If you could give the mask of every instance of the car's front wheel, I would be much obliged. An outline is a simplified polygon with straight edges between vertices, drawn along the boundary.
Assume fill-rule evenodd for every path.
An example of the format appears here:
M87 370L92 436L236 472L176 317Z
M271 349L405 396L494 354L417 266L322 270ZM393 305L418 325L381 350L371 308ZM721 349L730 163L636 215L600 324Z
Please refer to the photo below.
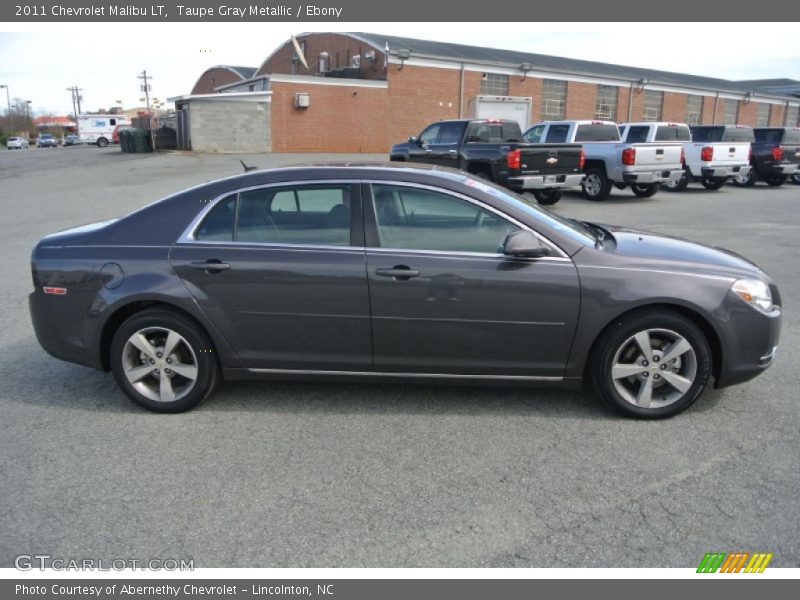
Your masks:
M638 197L644 198L648 198L653 196L657 193L660 188L660 184L633 184L631 188L634 194Z
M800 173L796 173L792 175L792 182L797 185L800 185Z
M117 383L132 400L150 410L157 412L181 412L193 408L212 393L219 379L219 371L212 343L205 331L190 319L176 312L164 309L149 309L131 316L115 331L110 350L110 364Z
M726 179L714 178L703 178L702 183L703 187L709 190L718 190L722 188L726 183Z
M782 186L787 180L787 175L778 175L776 176L772 176L765 179L766 182L769 186L774 187Z
M707 386L711 370L711 351L704 334L694 322L678 313L664 310L652 310L619 319L603 333L593 354L589 369L590 380L599 396L612 407L630 417L651 419L671 417L690 406Z
M677 180L670 180L662 186L668 191L673 192L678 192L683 191L687 188L689 181L687 172L684 168L681 178Z
M751 187L755 185L757 181L758 177L756 172L754 168L751 168L746 175L737 175L733 180L734 185L741 187Z

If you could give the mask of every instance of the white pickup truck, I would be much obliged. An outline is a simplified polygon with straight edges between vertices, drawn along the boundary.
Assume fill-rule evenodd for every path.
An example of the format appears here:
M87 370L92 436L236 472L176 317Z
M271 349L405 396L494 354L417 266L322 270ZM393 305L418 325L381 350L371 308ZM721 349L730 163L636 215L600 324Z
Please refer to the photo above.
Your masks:
M683 175L683 148L680 142L637 143L622 143L617 124L611 121L589 120L569 120L565 121L547 121L534 124L524 135L525 141L535 143L582 143L585 159L585 178L582 184L583 195L590 200L602 200L609 197L612 185L622 190L629 186L637 197L652 197L660 188L662 183L668 183L679 180Z
M683 191L691 181L699 181L708 190L719 190L728 180L736 177L745 176L750 172L750 142L713 142L703 139L694 139L688 125L680 123L654 122L620 124L621 140L629 142L647 142L678 141L683 144L684 154L684 174L679 180L666 183L665 188L669 191Z

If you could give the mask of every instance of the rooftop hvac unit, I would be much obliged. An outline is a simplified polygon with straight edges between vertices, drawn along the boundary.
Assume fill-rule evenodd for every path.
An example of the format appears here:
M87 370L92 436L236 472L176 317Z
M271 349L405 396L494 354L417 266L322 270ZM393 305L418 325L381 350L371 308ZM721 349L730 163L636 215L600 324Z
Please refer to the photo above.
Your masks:
M295 100L294 104L295 108L308 108L310 105L310 93L295 93Z

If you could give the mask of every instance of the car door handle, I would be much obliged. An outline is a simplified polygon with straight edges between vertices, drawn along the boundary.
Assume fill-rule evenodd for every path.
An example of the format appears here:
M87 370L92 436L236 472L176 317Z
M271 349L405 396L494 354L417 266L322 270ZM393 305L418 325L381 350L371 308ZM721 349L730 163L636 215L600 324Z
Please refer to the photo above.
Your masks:
M404 281L414 277L418 277L420 274L419 270L410 268L403 265L399 265L392 268L379 268L375 270L376 275L386 277L391 277L397 280Z
M230 269L230 264L215 260L214 259L203 262L192 262L190 266L194 269L207 271L212 272L216 272L228 270Z
M426 148L425 151L426 153L430 153L434 151L433 150L428 148Z
M456 149L451 149L450 148L449 153L454 154L458 153Z

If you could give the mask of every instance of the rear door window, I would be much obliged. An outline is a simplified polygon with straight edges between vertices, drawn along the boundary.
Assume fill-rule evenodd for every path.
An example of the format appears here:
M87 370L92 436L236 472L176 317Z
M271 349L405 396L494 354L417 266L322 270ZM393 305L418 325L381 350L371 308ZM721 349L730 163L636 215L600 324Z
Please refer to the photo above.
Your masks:
M237 201L237 196L234 194L220 201L208 214L195 232L195 239L199 241L233 241L233 230Z
M443 122L440 126L437 143L441 144L456 145L461 141L466 124L462 122Z

